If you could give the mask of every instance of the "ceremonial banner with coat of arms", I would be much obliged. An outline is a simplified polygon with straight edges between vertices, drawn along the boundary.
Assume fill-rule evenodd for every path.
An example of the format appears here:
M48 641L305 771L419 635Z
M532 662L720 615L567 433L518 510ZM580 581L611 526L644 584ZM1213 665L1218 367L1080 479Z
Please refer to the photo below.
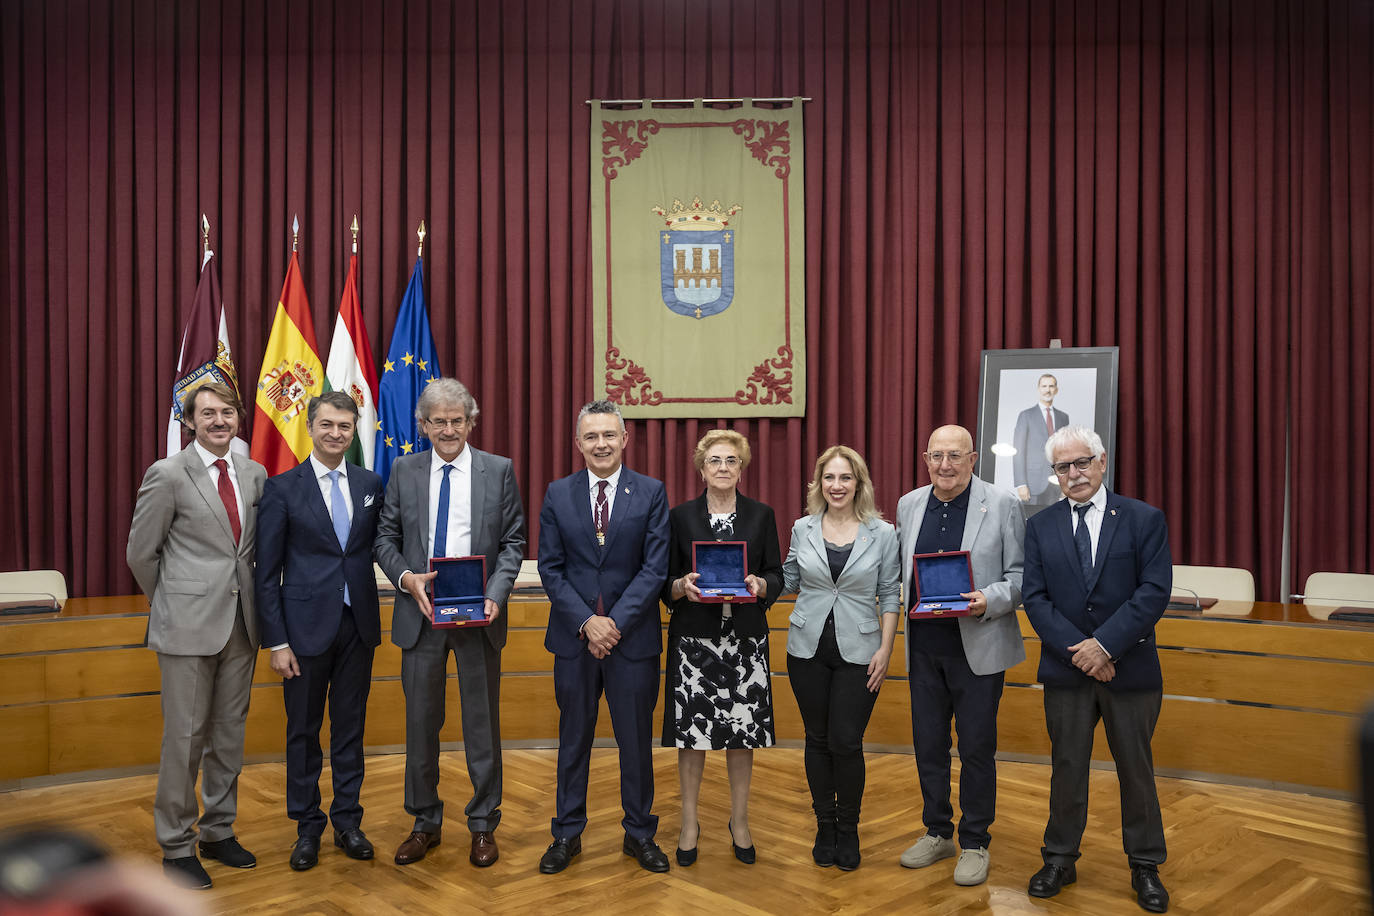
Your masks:
M592 104L593 371L596 394L617 403L626 417L779 417L805 414L803 148L801 99L786 108L761 108L749 102L723 110L710 107L613 109Z

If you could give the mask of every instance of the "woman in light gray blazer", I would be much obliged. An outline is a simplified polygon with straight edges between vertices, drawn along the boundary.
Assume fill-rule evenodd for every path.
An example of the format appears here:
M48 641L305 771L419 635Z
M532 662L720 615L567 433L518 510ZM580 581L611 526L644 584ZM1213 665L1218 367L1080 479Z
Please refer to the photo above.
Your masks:
M835 445L820 454L808 492L808 515L795 522L785 566L782 593L798 592L786 642L789 678L805 727L805 766L818 824L813 856L817 865L853 870L861 863L857 827L865 777L862 738L888 667L899 619L900 564L895 529L877 511L871 478L863 458L848 446Z

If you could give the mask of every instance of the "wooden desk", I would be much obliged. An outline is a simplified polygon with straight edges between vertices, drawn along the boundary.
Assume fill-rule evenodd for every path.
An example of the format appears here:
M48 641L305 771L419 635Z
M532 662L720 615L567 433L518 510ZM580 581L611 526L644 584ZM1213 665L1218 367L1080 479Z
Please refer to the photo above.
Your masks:
M1355 765L1352 734L1358 712L1374 698L1374 623L1321 621L1299 605L1221 602L1204 612L1170 612L1156 628L1167 693L1153 747L1159 771L1353 794ZM155 655L143 647L148 606L141 596L70 599L61 614L0 621L0 767L0 786L30 777L156 765L160 739L159 674ZM539 593L521 593L510 601L508 644L503 656L503 736L511 743L555 746L558 713L552 690L552 658L542 646L549 605ZM1023 614L1019 617L1029 659L1009 672L999 716L1000 752L1022 759L1048 760L1041 691L1034 681L1041 645ZM392 750L404 744L404 699L399 680L400 650L389 642L391 603L383 598L383 642L375 658L365 740L370 748ZM899 634L889 679L879 697L866 737L871 747L911 752L910 709L903 636ZM249 757L280 757L284 751L285 719L278 679L270 672L264 652L256 669L246 743ZM771 612L770 650L777 734L781 742L799 743L804 733L785 669L786 622L792 603L780 602ZM450 715L440 738L447 742L461 741L461 716ZM597 735L611 738L609 716L602 711ZM1108 759L1105 737L1098 738L1094 757ZM458 704L456 676L451 672L450 703Z

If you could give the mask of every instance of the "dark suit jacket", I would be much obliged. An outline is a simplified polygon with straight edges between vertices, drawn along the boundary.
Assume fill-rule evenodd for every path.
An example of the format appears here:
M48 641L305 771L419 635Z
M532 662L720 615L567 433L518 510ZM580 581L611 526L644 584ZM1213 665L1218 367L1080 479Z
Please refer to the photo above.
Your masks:
M621 634L620 641L613 651L633 660L659 656L662 644L657 600L667 574L669 532L666 493L662 482L623 468L607 529L605 547L598 546L593 522L589 472L585 469L549 484L541 511L538 567L551 607L544 646L558 657L572 658L587 650L579 636L580 627L595 610L598 596Z
M671 582L693 570L693 541L712 541L717 539L710 524L705 491L698 497L674 507L670 514L670 545L667 580L662 591L662 599L673 611L669 626L669 637L683 636L717 638L722 635L722 603L694 603L686 598L674 601L671 596ZM756 603L731 604L735 633L741 636L760 637L767 635L766 612L781 592L783 579L782 562L773 510L768 506L737 493L733 540L747 542L747 573L761 577L767 581L766 597Z
M1093 635L1115 658L1116 676L1106 685L1113 690L1161 688L1162 679L1153 630L1169 599L1172 582L1172 565L1165 517L1159 509L1109 491L1091 580L1085 584L1073 538L1070 502L1063 499L1027 521L1023 594L1025 610L1042 643L1038 678L1046 685L1071 686L1093 683L1091 678L1073 666L1067 647Z
M287 642L295 655L315 656L327 651L337 632L344 605L344 584L348 586L353 617L362 643L375 648L380 642L379 603L372 561L372 545L382 504L381 478L376 473L351 464L346 468L352 507L351 528L346 547L340 548L329 512L309 458L298 466L267 480L259 506L257 560L255 582L261 646L270 647Z
M429 569L431 527L429 497L431 450L398 458L392 465L374 548L375 560L397 589L390 638L404 650L415 647L426 619L413 598L398 585L405 570L423 574ZM488 626L480 628L497 650L505 647L507 631L506 605L523 558L526 542L526 526L520 494L510 459L478 450L467 444L472 455L471 548L473 555L485 555L487 580L484 596L500 606L502 613Z
M1045 423L1044 412L1038 402L1035 406L1025 409L1018 414L1014 430L1013 445L1016 451L1013 457L1013 477L1015 486L1027 485L1032 495L1039 495L1052 485L1049 479L1053 472L1044 455L1044 446L1049 436ZM1055 429L1060 429L1070 424L1067 412L1051 407Z

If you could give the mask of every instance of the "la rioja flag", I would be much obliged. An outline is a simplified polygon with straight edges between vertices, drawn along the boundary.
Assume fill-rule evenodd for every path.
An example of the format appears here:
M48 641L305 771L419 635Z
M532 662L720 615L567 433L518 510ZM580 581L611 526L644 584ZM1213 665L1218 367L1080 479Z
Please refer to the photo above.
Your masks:
M192 305L183 334L175 379L172 386L172 401L167 428L166 453L168 457L181 451L190 442L191 432L182 422L182 405L185 394L197 385L209 381L225 384L238 393L237 375L230 346L218 272L213 252L207 249L204 254L201 271ZM239 436L231 444L232 449L241 454L248 454L248 444Z

